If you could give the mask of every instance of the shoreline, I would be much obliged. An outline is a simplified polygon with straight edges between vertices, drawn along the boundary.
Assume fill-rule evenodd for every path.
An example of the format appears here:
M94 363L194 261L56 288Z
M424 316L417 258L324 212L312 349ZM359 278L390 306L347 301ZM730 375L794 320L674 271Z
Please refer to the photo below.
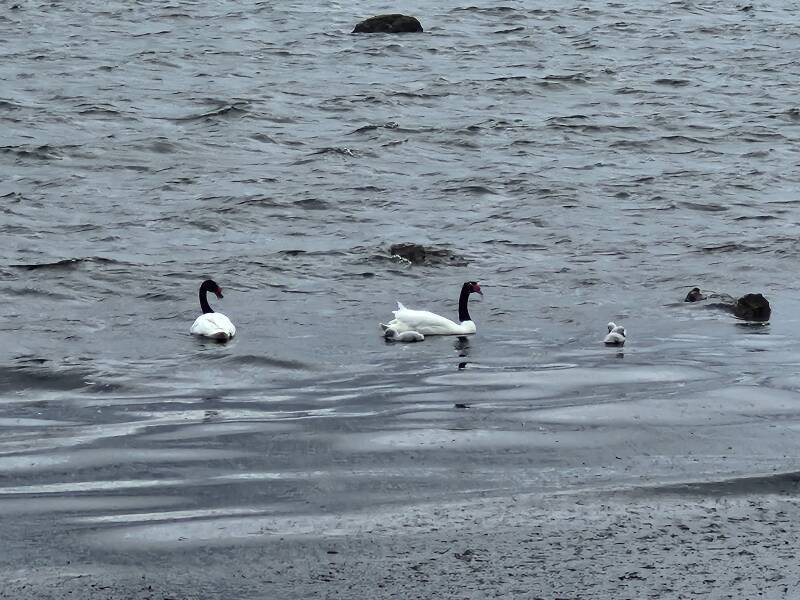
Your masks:
M1 571L6 584L0 598L120 598L161 600L217 597L238 598L534 598L786 598L800 593L800 569L793 550L800 531L800 498L774 487L767 494L737 493L706 495L688 488L639 489L596 494L522 495L443 505L418 505L399 508L394 524L378 517L350 534L271 536L247 545L175 545L171 551L131 551L124 564L92 560ZM796 477L783 479L796 488ZM141 558L142 566L130 565Z

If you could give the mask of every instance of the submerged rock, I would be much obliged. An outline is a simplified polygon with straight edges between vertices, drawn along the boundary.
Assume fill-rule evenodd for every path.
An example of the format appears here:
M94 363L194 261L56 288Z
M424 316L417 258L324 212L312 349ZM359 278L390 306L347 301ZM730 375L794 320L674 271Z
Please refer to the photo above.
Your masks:
M407 33L424 32L420 23L415 17L399 14L385 14L371 17L357 24L352 33Z
M410 243L400 243L398 244L393 244L389 249L389 254L392 256L398 256L409 261L411 264L423 264L427 255L425 248L421 245Z
M419 265L428 264L426 265L445 264L456 266L463 266L467 265L467 261L444 248L426 247L422 245L413 243L398 243L390 246L388 251L391 257L398 257L412 264Z

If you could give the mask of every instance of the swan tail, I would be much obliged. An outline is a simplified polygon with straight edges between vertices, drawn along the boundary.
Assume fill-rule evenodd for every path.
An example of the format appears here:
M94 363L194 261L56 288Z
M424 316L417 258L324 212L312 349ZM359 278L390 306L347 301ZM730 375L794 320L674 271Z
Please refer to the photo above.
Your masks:
M385 333L390 329L389 326L383 323L379 323L379 325L383 332Z
M398 311L406 310L406 308L402 303L398 301L397 303L398 309Z

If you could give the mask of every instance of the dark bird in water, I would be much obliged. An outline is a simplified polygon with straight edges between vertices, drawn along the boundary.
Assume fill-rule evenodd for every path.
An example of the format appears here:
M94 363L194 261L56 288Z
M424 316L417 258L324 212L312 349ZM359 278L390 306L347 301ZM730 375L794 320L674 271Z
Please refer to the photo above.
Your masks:
M761 293L748 293L736 299L727 294L714 292L703 294L697 286L686 295L685 302L697 302L705 300L712 300L712 302L703 304L703 308L720 309L731 313L737 318L748 321L763 322L769 321L771 314L771 307L767 299Z
M761 293L755 294L749 293L739 298L733 308L734 315L739 318L750 321L769 321L771 314L771 308L769 303Z
M694 287L687 295L684 302L694 302L704 300L707 298L703 295L698 287Z

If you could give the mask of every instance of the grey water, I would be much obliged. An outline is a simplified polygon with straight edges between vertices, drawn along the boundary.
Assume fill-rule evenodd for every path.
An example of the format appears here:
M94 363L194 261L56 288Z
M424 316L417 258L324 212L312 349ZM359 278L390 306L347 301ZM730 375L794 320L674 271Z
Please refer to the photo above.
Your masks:
M267 543L279 536L344 534L377 519L388 527L404 506L516 494L666 485L796 471L800 421L798 244L800 103L796 94L800 29L794 3L701 1L437 3L405 2L401 11L420 17L425 34L352 36L359 19L399 8L382 2L73 2L22 0L0 7L0 269L4 310L0 316L0 526L5 570L69 555L135 563L148 560L140 551L169 554L198 546ZM378 332L397 302L455 317L460 284L480 280L485 295L469 304L479 332L470 338L430 338L419 344L386 344ZM726 314L681 302L694 285L735 295L761 291L773 304L771 323L750 327ZM211 304L238 325L237 338L225 345L194 340L187 332L198 311L197 286L211 276L226 294ZM449 252L454 260L414 266L388 254L391 243L410 242ZM600 344L609 319L625 324L630 339L621 351Z

